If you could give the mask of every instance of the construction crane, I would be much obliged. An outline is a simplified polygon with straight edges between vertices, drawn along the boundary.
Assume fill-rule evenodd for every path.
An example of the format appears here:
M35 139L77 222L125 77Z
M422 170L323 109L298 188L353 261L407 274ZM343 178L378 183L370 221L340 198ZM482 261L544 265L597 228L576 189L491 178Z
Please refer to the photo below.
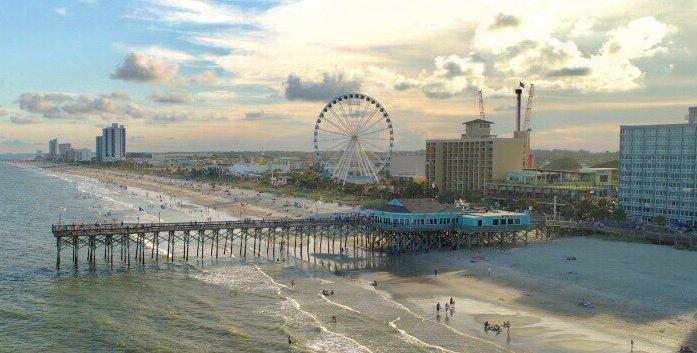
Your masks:
M532 107L534 90L534 84L529 84L529 88L527 102L524 120L524 125L523 129L526 130L531 130L530 123L531 111Z
M484 102L483 97L483 93L481 89L478 94L478 102L480 119L485 120Z

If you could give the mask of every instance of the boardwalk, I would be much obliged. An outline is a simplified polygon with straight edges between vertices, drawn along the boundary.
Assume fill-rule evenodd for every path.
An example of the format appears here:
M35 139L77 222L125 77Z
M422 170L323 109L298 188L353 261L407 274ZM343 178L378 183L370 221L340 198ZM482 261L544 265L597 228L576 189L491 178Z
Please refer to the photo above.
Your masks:
M509 245L528 242L531 237L538 238L548 236L538 228L527 226L503 226L484 229L471 229L455 226L445 229L432 230L426 226L414 229L406 229L374 223L370 219L354 217L336 218L315 218L280 220L256 220L212 222L152 223L131 223L79 225L54 225L51 230L56 239L56 267L60 269L62 252L66 250L72 252L71 262L77 269L81 252L85 254L90 267L96 266L99 253L103 254L104 263L112 267L116 258L129 267L132 261L142 265L149 261L203 259L206 255L211 258L233 255L234 250L239 257L247 258L248 254L254 257L264 256L272 260L293 256L308 260L311 254L334 254L362 256L367 252L400 254L440 248L456 248L501 244Z

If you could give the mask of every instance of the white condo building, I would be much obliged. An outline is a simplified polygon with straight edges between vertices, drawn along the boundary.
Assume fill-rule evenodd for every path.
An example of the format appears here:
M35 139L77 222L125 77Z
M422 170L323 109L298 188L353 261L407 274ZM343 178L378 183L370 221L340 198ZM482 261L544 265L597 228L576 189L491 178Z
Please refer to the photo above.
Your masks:
M697 107L691 107L687 124L674 124L627 126L620 126L619 204L625 211L630 219L641 221L650 221L660 216L669 221L671 225L697 225Z
M104 128L102 132L102 136L97 136L96 141L97 160L101 162L113 162L124 161L126 158L126 129L124 125L120 125L114 123L109 127Z

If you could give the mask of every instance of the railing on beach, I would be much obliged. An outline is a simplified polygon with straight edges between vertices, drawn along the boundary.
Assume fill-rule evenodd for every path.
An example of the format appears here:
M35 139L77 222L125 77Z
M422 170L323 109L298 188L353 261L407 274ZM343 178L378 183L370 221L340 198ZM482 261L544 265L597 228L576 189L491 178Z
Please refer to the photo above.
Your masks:
M697 244L697 236L675 233L660 232L637 228L622 228L607 226L599 222L583 221L573 221L549 219L545 221L547 227L560 232L572 232L581 235L595 234L606 235L619 240L644 242L662 245L670 245L679 248L694 249Z

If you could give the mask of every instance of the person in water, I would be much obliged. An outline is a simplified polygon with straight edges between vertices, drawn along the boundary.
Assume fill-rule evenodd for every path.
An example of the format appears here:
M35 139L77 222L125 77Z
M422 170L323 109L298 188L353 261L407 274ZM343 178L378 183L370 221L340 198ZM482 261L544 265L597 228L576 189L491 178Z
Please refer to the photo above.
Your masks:
M455 304L455 302L453 298L454 297L450 297L450 304L451 306Z
M287 340L288 338L288 344L292 344L293 343L292 339L290 335L289 334Z
M441 308L441 305L439 301L436 305L436 308L437 312L440 312Z

